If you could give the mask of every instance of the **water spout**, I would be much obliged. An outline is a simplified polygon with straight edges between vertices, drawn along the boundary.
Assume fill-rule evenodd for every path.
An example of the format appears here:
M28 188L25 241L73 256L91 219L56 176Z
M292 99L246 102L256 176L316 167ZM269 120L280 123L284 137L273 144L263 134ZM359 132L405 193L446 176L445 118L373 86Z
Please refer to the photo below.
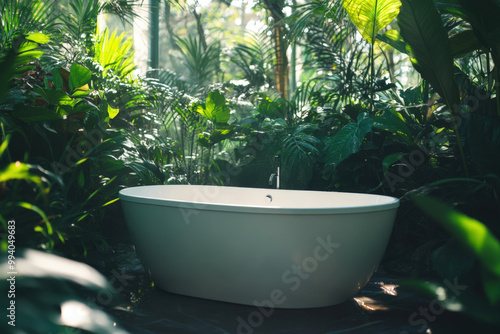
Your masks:
M281 161L281 157L280 155L276 155L275 158L275 163L277 168L276 173L271 174L269 180L269 185L272 185L273 183L274 178L276 178L276 189L280 189L280 177Z

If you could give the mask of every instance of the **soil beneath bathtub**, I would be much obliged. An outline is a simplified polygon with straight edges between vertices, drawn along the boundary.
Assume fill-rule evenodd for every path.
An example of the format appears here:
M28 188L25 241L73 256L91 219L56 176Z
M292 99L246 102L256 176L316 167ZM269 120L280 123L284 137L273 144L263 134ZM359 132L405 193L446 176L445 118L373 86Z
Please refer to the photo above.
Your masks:
M110 303L103 305L114 317L119 327L133 334L168 333L179 334L220 334L285 333L296 334L379 333L429 333L432 326L432 333L437 333L434 329L448 315L440 310L439 314L429 313L430 300L423 299L414 293L397 287L400 278L379 269L368 284L355 297L340 305L310 309L266 309L262 311L255 307L188 297L166 292L153 286L130 243L121 243L109 255L89 259L93 265L106 274L118 295L112 302L113 308L109 308Z

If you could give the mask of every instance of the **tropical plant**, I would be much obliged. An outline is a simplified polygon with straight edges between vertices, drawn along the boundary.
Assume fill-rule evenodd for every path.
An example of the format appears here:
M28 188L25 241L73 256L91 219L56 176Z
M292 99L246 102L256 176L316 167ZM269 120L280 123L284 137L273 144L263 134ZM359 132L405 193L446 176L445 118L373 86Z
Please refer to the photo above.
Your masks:
M473 328L482 332L497 332L500 324L496 315L499 311L500 293L500 242L497 236L483 223L473 218L455 210L435 199L429 197L415 196L414 200L420 208L441 225L454 238L433 252L432 257L433 266L439 274L442 283L417 280L408 280L403 282L403 286L414 289L431 298L436 299L443 309L453 313L461 313L467 317L460 317L459 324L439 321L433 327L433 331L440 332L448 332L451 326L457 330L465 328Z
M400 0L374 0L370 1L350 0L343 0L342 2L351 20L357 27L364 39L371 45L369 58L370 64L370 74L371 78L370 83L370 94L371 106L373 106L374 94L375 67L374 48L377 34L394 20L398 15L401 4Z
M212 82L212 80L218 76L218 71L220 64L221 47L219 42L215 41L205 47L199 39L189 36L185 39L177 38L177 44L184 58L184 64L188 71L186 79L192 82L199 87L203 87Z
M375 77L379 78L383 76L382 62L375 71L375 62L380 53L371 53L374 49L369 49L369 45L357 35L355 26L347 20L341 19L346 15L341 1L322 1L318 0L299 6L297 10L289 20L291 27L291 33L299 45L304 45L304 65L305 73L322 82L324 94L323 103L325 107L330 107L337 110L348 104L366 103L369 107L373 91L377 90ZM365 55L370 53L371 57Z
M147 155L143 155L133 146L127 146L127 134L109 129L110 121L118 121L120 108L127 108L128 115L141 107L148 106L149 94L145 94L142 86L128 78L130 70L130 60L125 60L127 48L126 43L122 53L114 51L114 59L97 56L102 65L83 57L65 67L56 67L48 73L43 69L44 64L37 61L43 54L40 44L55 43L45 35L40 33L32 33L15 37L12 42L13 47L1 55L3 72L0 97L2 133L2 183L5 190L9 189L2 203L3 213L22 217L24 224L22 230L25 237L18 244L31 247L60 248L68 247L67 252L76 256L103 238L98 224L105 216L104 210L117 201L117 191L125 184L163 182L165 176ZM120 38L103 36L111 47L119 48L123 43ZM92 73L84 64L102 68ZM113 74L107 77L103 76L103 66L108 67L107 72ZM106 53L106 48L101 44L99 50ZM115 92L110 83L119 87ZM37 192L33 184L44 191Z
M318 127L314 124L300 117L305 117L305 113L298 110L296 104L280 98L273 100L263 93L257 93L253 115L234 121L234 134L231 139L238 144L234 150L233 169L242 171L231 178L231 184L258 187L269 187L269 177L275 170L275 156L280 154L283 163L281 187L292 189L308 189L313 175L313 167L319 157L321 142L317 137Z
M472 8L469 3L460 1L439 3L435 4L431 1L420 2L408 1L403 1L398 21L407 51L411 57L413 65L444 101L448 111L444 112L435 106L433 107L434 115L439 118L443 118L447 115L457 139L458 154L461 158L464 173L468 174L470 168L463 145L464 139L460 137L461 129L470 124L467 120L473 120L479 117L484 119L487 123L496 121L492 119L485 120L493 115L498 115L498 104L491 97L495 90L493 83L497 76L494 71L491 62L497 59L495 43L490 34L483 29L487 25L492 32L498 30L498 25L490 14L499 12L499 6L492 1L482 1ZM464 59L484 59L485 69L479 83L476 76L471 80L465 72L460 72L454 63L454 59L477 53L481 54L485 50L484 56ZM455 17L461 24L444 27L440 14ZM439 58L431 50L440 49ZM393 45L397 45L395 40L388 40ZM448 32L447 27L453 28ZM466 148L469 143L465 142ZM479 85L473 83L478 81ZM479 116L481 114L489 116Z
M17 244L21 246L26 241L25 237L31 237L30 242L41 242L48 241L48 245L54 245L55 240L62 237L59 231L55 231L48 217L41 207L46 202L49 189L47 182L40 176L46 176L39 172L45 172L40 166L23 163L18 161L7 164L0 172L0 181L4 188L2 195L0 221L4 232L8 232L8 220L17 212L16 219L23 219L23 224L17 227L18 236L23 234L25 238L18 238ZM7 150L10 141L11 135L7 135L4 139L0 150L0 161L4 160L3 155ZM3 253L8 250L7 236L2 238L0 247ZM6 192L10 192L8 197Z
M242 73L241 78L247 81L245 84L245 93L250 90L259 91L263 89L268 89L272 86L274 79L271 66L273 57L271 40L264 30L262 33L247 34L244 43L238 43L230 52L230 61L235 64Z
M311 36L309 45L312 63L325 64L322 68L329 73L333 67L340 80L352 79L338 84L331 94L325 93L320 101L325 108L334 106L334 112L345 114L336 116L344 127L337 133L335 129L326 146L325 167L335 166L334 170L357 170L339 164L352 162L358 156L360 165L376 157L373 167L380 182L379 186L365 190L379 189L384 184L394 191L394 184L412 179L398 177L391 179L395 174L391 172L390 166L401 167L406 156L414 151L431 152L431 160L423 160L419 166L437 171L434 167L448 165L454 175L460 171L448 164L450 153L462 159L462 171L466 176L472 161L467 161L466 154L475 155L475 166L480 161L492 171L492 164L486 164L486 149L479 149L478 131L482 120L487 130L486 138L481 141L488 150L496 150L494 129L496 121L476 113L464 114L461 110L468 110L471 104L482 114L496 102L491 97L493 75L483 81L489 90L484 92L463 74L458 74L457 69L453 64L453 57L462 57L468 52L479 49L462 21L450 21L444 28L441 17L431 1L426 2L404 1L397 19L402 38L393 30L383 33L377 33L396 17L398 7L400 1L378 2L343 2L345 8L363 36L372 44L371 52L377 38L388 42L398 50L409 55L413 64L426 80L421 86L395 91L392 83L387 84L384 79L372 80L354 85L356 78L368 77L368 73L373 73L374 60L370 56L368 66L359 61L339 62L350 54L357 54L358 60L363 60L362 52L346 53L353 39L349 26L332 17L332 13L341 13L339 2L329 3L317 1L299 7L294 17L297 22L292 31L295 35L306 30L306 22L311 22L319 14L329 18L307 27L307 32ZM473 14L464 12L471 9L469 5L439 3L437 7L445 14L472 21ZM375 108L371 117L365 119L366 129L360 132L356 124L358 115L371 109L370 104ZM322 77L323 91L329 88L327 79L336 77L331 75ZM343 104L339 104L338 94L347 88L352 90L344 93ZM496 10L488 1L480 5L491 12ZM487 73L492 73L488 60L484 62ZM353 99L354 87L358 87L358 99ZM434 50L445 49L435 58ZM333 176L335 180L346 179L345 172L341 178ZM369 87L370 94L365 94L363 87ZM460 102L458 86L463 97ZM359 67L364 75L357 75ZM485 23L493 29L495 24ZM448 43L454 47L451 53ZM454 134L457 139L450 138L450 134ZM440 172L433 175L439 179ZM459 12L455 13L453 8L458 8ZM453 123L446 123L446 117ZM450 39L446 29L450 29ZM445 109L439 101L444 101ZM464 143L464 133L468 134ZM350 64L343 67L338 64ZM393 133L389 138L386 133ZM373 125L367 126L373 120Z
M55 32L57 26L56 17L50 15L54 5L54 0L48 1L20 0L3 0L0 4L0 55L13 47L17 47L12 42L16 40L20 42L19 38L27 34L43 31L47 34Z
M0 178L3 185L2 215L0 219L3 229L7 232L7 221L13 212L21 209L26 222L24 226L28 231L27 235L33 236L30 230L47 235L50 243L54 242L52 238L54 232L51 224L45 212L41 209L39 204L47 200L48 186L46 180L33 172L37 170L43 175L44 170L39 166L26 163L18 160L19 155L12 152L9 147L13 137L11 132L12 120L2 115L0 119L2 132L2 144L0 148L0 160L2 168L0 172ZM36 41L47 40L46 36L41 34L33 34L33 39L30 35L13 37L13 43L17 47L8 49L0 59L0 65L4 70L0 76L0 105L12 105L19 97L23 98L20 87L13 87L13 81L26 71L31 71L36 68L31 63L43 53L38 48ZM44 109L38 114L31 114L35 117L53 119L58 116ZM6 239L2 237L2 250L7 248ZM39 238L35 236L32 241L39 242ZM19 114L19 108L11 111ZM28 109L27 113L32 112ZM24 229L20 226L19 230Z
M116 325L115 319L102 308L89 302L96 294L104 292L110 296L114 296L114 289L104 276L90 266L55 255L30 249L16 249L11 258L16 259L8 261L8 253L1 252L0 268L2 269L0 289L9 302L7 306L7 319L0 324L0 329L4 333L13 333L12 329L32 333L45 333L83 331L90 333L117 333L126 334L127 332ZM12 262L19 273L13 277L6 274L12 272ZM16 229L22 222L12 220ZM16 230L16 237L19 235Z
M133 41L131 37L125 39L126 34L123 33L117 37L116 29L111 35L106 27L102 33L96 32L97 39L93 45L94 61L102 66L102 76L112 75L116 75L118 78L123 79L131 74L135 70L135 66L133 58L134 54L133 50Z

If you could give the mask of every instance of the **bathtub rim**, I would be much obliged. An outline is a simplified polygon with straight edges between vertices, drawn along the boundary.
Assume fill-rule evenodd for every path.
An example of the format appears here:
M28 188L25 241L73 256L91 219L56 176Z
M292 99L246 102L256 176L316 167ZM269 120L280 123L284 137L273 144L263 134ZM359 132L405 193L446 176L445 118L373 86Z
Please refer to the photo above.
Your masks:
M390 200L389 202L360 206L336 207L311 207L286 208L275 206L231 204L208 203L202 202L192 202L184 200L157 198L142 195L130 194L137 188L144 188L186 186L192 186L190 185L147 185L124 188L119 191L119 197L121 201L150 205L177 208L185 210L196 210L202 211L204 210L226 212L253 213L268 214L316 215L329 214L345 214L364 213L391 210L397 209L400 204L399 198L384 195L344 192L347 194L356 194L364 196L378 196ZM275 189L223 186L219 187L255 190L267 190L271 193L284 191L303 192L330 193L325 191L303 190ZM191 185L194 187L218 187L220 186L200 185ZM335 192L341 194L342 192Z

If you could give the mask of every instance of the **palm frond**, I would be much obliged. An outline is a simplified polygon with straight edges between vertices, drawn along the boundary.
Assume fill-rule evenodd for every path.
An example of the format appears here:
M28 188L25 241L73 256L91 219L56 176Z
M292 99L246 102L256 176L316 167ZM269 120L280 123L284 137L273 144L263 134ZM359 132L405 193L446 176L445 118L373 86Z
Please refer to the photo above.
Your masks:
M258 87L262 86L267 83L271 84L273 77L272 65L273 57L273 52L272 41L265 31L260 33L248 33L245 37L244 43L239 43L231 50L230 57L230 61L238 67L242 72L243 79L247 80L251 86Z
M99 13L99 0L75 0L70 2L70 10L68 7L68 12L60 16L60 20L64 23L65 27L72 38L76 40L80 40L84 34L89 36L95 32L97 25L97 17Z
M305 118L315 103L315 93L321 91L325 84L318 82L318 79L312 79L302 83L297 89L294 94L292 98L293 103L295 106L296 114L294 118L299 119Z
M314 69L317 73L315 78L322 79L325 84L325 89L334 92L336 104L341 103L355 102L365 93L369 67L369 63L366 55L368 46L365 42L357 40L352 36L350 28L332 22L328 23L318 19L322 22L313 21L306 35L304 68Z
M184 63L188 70L189 74L189 80L193 80L195 83L200 84L205 83L211 80L216 76L220 64L221 44L217 41L210 44L205 49L199 39L189 36L186 38L177 38L177 43L184 58Z
M333 22L337 23L350 24L347 22L343 22L342 19L345 15L341 0L313 0L313 1L297 6L295 12L285 20L290 26L290 37L292 40L299 39L305 35L311 25L311 22L316 20L319 16L323 19L317 23L324 24Z
M117 36L116 29L111 35L107 27L103 32L98 35L98 40L94 43L95 55L94 59L101 64L104 70L103 75L106 76L108 70L119 77L123 78L129 75L135 70L133 45L133 41L131 37L127 38L125 32Z
M50 34L56 27L55 17L51 15L54 6L55 0L44 1L26 0L3 0L0 4L0 52L9 47L14 38L33 32L43 31Z
M99 11L105 13L116 15L123 23L133 24L134 19L139 17L136 11L136 8L140 7L144 1L142 0L104 0L100 6Z

